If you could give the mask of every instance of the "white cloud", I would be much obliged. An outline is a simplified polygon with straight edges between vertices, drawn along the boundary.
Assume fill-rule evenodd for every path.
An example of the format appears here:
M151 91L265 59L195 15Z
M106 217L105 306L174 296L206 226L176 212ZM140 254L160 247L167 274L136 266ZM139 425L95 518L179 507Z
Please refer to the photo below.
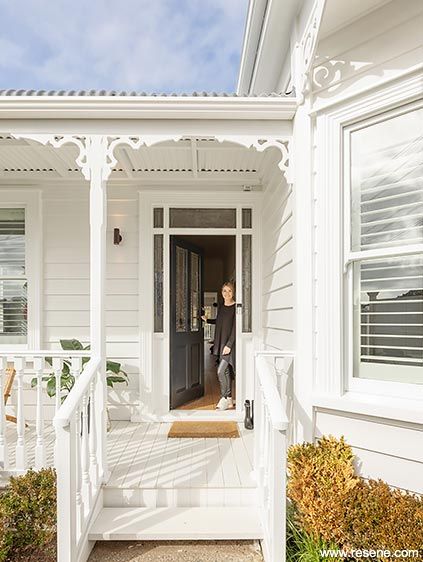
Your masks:
M247 4L247 0L102 0L81 1L52 0L0 0L2 15L2 34L5 54L0 54L1 88L20 88L129 89L151 91L234 90L238 68Z

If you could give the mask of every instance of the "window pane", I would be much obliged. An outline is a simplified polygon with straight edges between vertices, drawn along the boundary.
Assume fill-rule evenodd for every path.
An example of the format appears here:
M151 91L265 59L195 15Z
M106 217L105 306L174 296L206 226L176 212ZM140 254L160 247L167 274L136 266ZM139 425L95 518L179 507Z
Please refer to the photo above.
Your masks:
M171 208L169 217L170 219L170 227L175 228L236 228L236 209L190 208Z
M242 326L242 332L252 332L252 235L242 235L242 295L243 303Z
M26 281L18 280L0 280L0 344L15 344L26 343L27 327L27 296L26 291L27 285Z
M25 210L21 208L0 208L0 344L26 344L27 328L27 282L25 278Z
M191 252L190 251L191 265L191 331L200 331L200 274L201 276L200 267L200 260L198 254Z
M355 356L354 375L365 378L391 380L403 382L423 383L423 257L419 256L364 261L354 264L354 310L356 350L360 350Z
M0 208L0 276L20 276L25 274L25 210L12 208Z
M351 159L352 205L352 247L354 251L410 244L423 243L423 109L418 109L386 120L351 133Z
M154 208L153 211L153 224L154 228L163 228L164 226L164 212L163 208Z
M163 235L159 234L154 235L154 332L163 332Z
M176 332L187 332L188 328L187 313L187 250L177 246L176 249Z
M248 208L243 208L242 211L242 228L252 228L252 209Z

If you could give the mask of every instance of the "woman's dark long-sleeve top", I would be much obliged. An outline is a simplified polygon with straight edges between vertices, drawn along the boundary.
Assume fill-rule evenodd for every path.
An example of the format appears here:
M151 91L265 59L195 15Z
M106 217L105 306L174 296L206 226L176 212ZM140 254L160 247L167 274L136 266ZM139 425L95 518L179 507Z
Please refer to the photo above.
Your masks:
M213 349L213 355L226 359L235 371L235 320L236 304L227 306L223 304L218 307L217 315L215 319L209 319L206 321L210 324L215 324L215 331ZM223 355L223 350L225 346L229 347L232 351L227 355Z

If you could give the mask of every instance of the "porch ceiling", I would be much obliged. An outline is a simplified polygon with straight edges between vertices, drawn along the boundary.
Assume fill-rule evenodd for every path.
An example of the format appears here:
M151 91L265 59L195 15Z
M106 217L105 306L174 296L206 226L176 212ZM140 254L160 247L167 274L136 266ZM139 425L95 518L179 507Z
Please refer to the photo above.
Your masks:
M268 165L277 155L274 151L258 152L254 149L249 149L226 142L221 143L212 138L202 137L188 137L177 142L173 141L165 142L149 147L141 147L138 151L123 145L116 147L115 154L118 163L113 170L111 180L150 182L165 180L219 181L232 182L251 185L260 184ZM48 145L43 146L35 142L23 139L15 139L7 134L0 134L0 183L6 183L11 180L15 181L40 179L57 181L82 180L82 175L76 163L77 149L75 145L66 145L58 149Z

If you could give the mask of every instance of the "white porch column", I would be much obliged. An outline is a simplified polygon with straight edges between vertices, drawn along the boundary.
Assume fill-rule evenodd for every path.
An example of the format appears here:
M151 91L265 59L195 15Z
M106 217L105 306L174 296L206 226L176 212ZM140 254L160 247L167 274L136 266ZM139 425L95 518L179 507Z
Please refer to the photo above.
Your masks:
M106 374L106 345L105 322L105 285L106 261L107 198L106 181L111 169L107 164L107 150L108 140L106 136L95 135L86 138L86 161L90 184L90 338L92 353L101 357L100 375L95 387L95 423L98 433L97 444L97 459L100 479L107 479L106 423L107 387L105 380Z

